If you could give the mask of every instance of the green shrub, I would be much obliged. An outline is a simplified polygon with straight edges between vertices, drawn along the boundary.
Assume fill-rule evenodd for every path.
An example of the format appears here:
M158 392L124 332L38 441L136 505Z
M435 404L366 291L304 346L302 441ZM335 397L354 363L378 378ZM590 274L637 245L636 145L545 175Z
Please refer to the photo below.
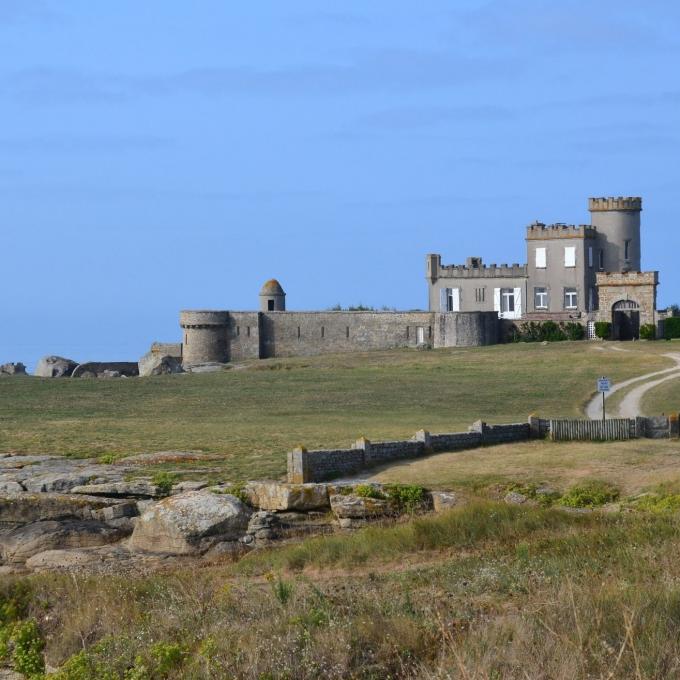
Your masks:
M172 643L158 642L152 646L150 652L155 664L154 672L161 677L165 677L182 666L189 654L184 647L177 643Z
M597 338L604 339L609 339L611 336L611 329L612 323L605 321L596 321L595 324L595 334Z
M365 498L380 499L385 499L385 495L377 488L369 484L361 484L354 488L354 495Z
M548 321L543 322L543 339L552 342L565 340L567 336L562 329L556 322L548 320Z
M656 340L656 326L653 324L643 324L640 328L640 338L644 340Z
M391 485L385 488L388 494L390 502L397 511L412 513L417 509L423 505L425 498L425 491L423 487L415 485Z
M290 600L293 594L294 588L292 583L282 579L280 574L275 580L271 574L268 578L271 584L272 591L276 599L282 606L286 606Z
M170 495L173 487L177 480L177 475L164 471L155 473L152 478L152 482L156 487L158 495L165 497Z
M44 643L37 624L32 618L15 625L11 640L13 645L12 658L14 670L29 678L36 678L41 677L45 669L43 654Z
M583 325L579 323L575 322L568 322L563 325L564 334L565 333L568 340L576 341L585 339L585 329Z
M671 317L664 320L664 335L666 339L680 338L680 317Z
M97 459L99 464L110 465L116 462L116 457L114 454L110 453L108 454L104 454L102 455Z
M680 511L680 494L649 494L637 499L634 503L636 508L656 513L675 512Z
M618 489L609 483L596 481L593 481L573 486L568 492L564 494L560 500L560 504L567 507L582 508L589 508L601 506L619 499L619 493Z

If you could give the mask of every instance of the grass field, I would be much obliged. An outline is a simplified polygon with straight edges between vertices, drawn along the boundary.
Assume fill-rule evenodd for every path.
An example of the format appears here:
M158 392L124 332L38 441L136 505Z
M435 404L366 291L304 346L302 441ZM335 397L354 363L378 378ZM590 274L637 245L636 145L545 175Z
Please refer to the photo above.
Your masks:
M408 437L422 427L434 432L464 429L480 416L491 422L523 421L531 411L546 416L576 416L593 391L595 378L605 372L615 381L671 366L670 361L661 355L667 343L628 343L626 352L605 350L597 343L557 343L549 345L525 344L420 352L407 350L257 362L218 374L167 376L143 379L95 380L3 379L0 383L0 452L36 452L83 456L170 450L197 450L216 454L233 479L283 475L286 451L298 444L314 447L345 446L362 434L373 440Z
M642 401L642 406L646 413L676 413L680 412L680 378L661 384L646 394Z
M614 484L626 497L645 491L666 490L680 490L680 442L670 440L648 440L644 439L621 442L599 443L583 442L562 442L550 443L541 441L523 442L458 452L433 455L426 458L394 464L384 471L376 471L369 479L376 482L416 484L431 488L475 490L495 484L547 484L561 491L585 480L599 480Z

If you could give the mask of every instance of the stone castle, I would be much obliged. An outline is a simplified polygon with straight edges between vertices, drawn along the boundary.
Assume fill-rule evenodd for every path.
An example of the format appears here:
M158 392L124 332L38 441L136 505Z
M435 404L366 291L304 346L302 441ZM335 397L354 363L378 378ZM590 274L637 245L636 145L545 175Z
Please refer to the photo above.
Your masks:
M185 367L212 362L222 363L257 358L286 357L407 347L448 347L489 345L500 341L507 325L524 321L573 321L583 324L592 338L596 321L611 321L614 339L637 339L641 324L658 325L664 313L656 310L657 271L641 272L640 214L642 207L641 197L589 198L590 225L578 225L533 223L526 228L527 264L483 264L481 257L469 257L463 265L442 265L440 254L426 255L426 274L429 304L428 311L286 311L286 295L278 280L267 280L259 294L259 311L181 311L179 320L183 333L181 346L175 346Z

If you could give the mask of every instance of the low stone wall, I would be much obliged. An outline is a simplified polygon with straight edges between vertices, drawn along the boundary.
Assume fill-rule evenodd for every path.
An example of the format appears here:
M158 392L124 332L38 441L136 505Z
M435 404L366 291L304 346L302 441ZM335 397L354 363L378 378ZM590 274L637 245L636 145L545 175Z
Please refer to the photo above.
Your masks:
M544 419L532 414L526 423L489 425L483 421L477 421L465 432L432 434L422 429L411 440L380 442L373 443L363 437L347 449L321 450L308 451L303 448L298 448L288 454L288 468L287 478L289 483L323 482L337 477L354 475L366 469L404 459L415 458L433 453L476 448L480 446L502 444L549 437L552 441L619 441L643 437L650 438L680 438L680 420L677 415L654 417L639 417L635 419L610 419L605 422L581 419Z
M348 449L322 450L307 451L303 448L298 448L288 454L288 482L296 483L320 482L338 477L356 474L365 469L400 460L414 458L436 452L468 449L480 446L526 440L530 438L530 428L528 423L521 423L489 426L482 421L476 421L467 432L432 434L423 430L418 432L411 440L380 442L373 443L364 438L359 439Z
M98 376L102 375L104 371L116 371L124 376L133 377L139 375L139 367L137 362L89 362L78 365L73 371L71 378Z

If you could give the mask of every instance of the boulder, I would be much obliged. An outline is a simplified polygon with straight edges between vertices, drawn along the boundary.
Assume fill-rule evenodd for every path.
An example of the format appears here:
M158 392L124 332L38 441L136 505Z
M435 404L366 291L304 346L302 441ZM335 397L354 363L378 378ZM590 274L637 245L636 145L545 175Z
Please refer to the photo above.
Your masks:
M67 519L59 521L51 520L34 522L17 528L5 534L0 536L0 550L3 560L8 563L22 563L35 554L49 550L71 548L79 548L102 545L118 541L125 537L127 533L124 529L112 527L100 521L90 520Z
M34 375L40 377L70 377L75 369L78 365L78 363L70 359L57 356L47 356L40 359L36 367Z
M24 487L17 481L13 480L2 480L0 483L0 494L5 493L19 493L25 491Z
M389 514L391 510L388 500L361 497L352 495L333 495L329 497L331 509L337 518L342 519L364 519L383 516Z
M20 362L15 363L8 363L0 365L0 377L5 376L23 375L27 375L25 365Z
M145 552L180 555L197 554L204 553L217 543L239 539L246 532L251 512L247 506L234 496L213 494L207 491L190 491L183 494L172 496L156 503L144 512L137 522L128 546L133 550Z
M442 512L450 509L459 504L459 499L456 493L440 491L431 491L430 495L434 512Z
M182 373L184 372L180 358L174 356L157 354L153 352L148 352L139 359L139 376L145 376Z
M296 484L287 484L275 482L248 482L244 490L252 505L262 510L275 511L307 511L329 507L329 498L327 485L314 483Z
M520 492L511 491L504 497L504 501L508 504L518 505L527 503L528 497Z
M67 570L81 568L89 565L93 562L98 560L99 556L94 552L82 549L53 549L40 552L32 556L26 560L26 567L34 571Z
M120 378L122 375L120 371L114 370L104 369L99 376L101 378Z

